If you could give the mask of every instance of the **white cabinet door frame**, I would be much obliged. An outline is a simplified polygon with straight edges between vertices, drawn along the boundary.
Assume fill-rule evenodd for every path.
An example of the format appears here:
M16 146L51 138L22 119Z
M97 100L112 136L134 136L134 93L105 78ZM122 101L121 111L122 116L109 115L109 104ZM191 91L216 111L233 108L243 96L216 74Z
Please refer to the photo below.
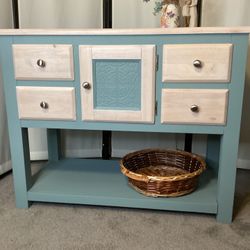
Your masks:
M117 122L150 123L154 123L155 103L155 45L107 45L99 46L83 45L79 47L80 51L80 69L81 91L82 113L82 120L89 121L110 121ZM94 106L94 90L93 69L93 60L103 60L141 60L141 106L140 110L130 110L96 109ZM90 88L86 89L81 85L85 82L90 83Z

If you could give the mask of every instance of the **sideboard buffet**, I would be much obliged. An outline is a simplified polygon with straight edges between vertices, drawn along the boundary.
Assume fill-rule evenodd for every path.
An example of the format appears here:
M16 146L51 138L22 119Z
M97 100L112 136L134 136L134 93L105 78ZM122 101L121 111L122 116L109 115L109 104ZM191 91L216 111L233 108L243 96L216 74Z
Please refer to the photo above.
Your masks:
M142 208L215 214L219 222L230 223L232 219L237 158L244 87L249 27L237 28L201 28L114 30L0 30L0 59L6 103L15 189L16 203L17 208L27 208L32 201ZM120 173L119 160L83 159L62 158L60 147L60 133L62 129L128 131L135 132L182 133L207 134L207 149L206 160L208 168L201 177L197 190L186 196L175 198L155 198L143 196L129 187L126 178ZM49 162L36 174L32 176L29 155L28 128L47 128Z

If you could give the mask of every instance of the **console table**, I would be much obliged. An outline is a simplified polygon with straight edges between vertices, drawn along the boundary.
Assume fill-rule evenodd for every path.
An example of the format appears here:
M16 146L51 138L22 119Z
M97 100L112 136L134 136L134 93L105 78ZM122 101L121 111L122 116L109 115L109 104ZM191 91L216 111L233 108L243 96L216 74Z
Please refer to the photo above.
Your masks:
M242 107L249 27L219 28L120 30L0 30L0 59L3 78L8 120L16 200L16 207L27 208L32 201L84 204L182 211L215 214L220 222L230 223L232 219L236 169ZM150 132L208 134L206 160L209 168L201 177L197 190L186 196L175 198L155 198L143 196L129 187L126 179L120 172L118 160L81 159L62 158L60 150L59 129L130 131ZM47 128L49 160L39 173L32 175L30 166L28 137L27 128Z

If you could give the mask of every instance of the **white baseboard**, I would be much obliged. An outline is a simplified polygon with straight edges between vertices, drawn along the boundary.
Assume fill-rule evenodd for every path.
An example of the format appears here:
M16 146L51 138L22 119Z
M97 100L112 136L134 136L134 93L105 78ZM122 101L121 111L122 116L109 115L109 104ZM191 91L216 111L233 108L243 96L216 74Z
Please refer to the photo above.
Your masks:
M30 157L31 161L35 161L46 160L48 159L48 152L46 151L34 151L36 152L32 151L34 152L30 152Z
M101 150L95 149L84 149L78 150L74 149L74 150L69 149L65 151L65 156L68 157L80 158L89 157L101 157L102 155L102 154Z
M129 151L130 150L125 150L113 149L112 152L112 157L121 158L125 156L127 154L135 150Z
M237 168L244 169L246 169L250 170L250 160L240 159L238 159L237 164Z
M4 174L5 173L11 169L12 168L11 161L6 161L8 162L5 162L1 164L0 165L0 175Z
M90 150L92 149L85 150L87 149L81 150L66 150L65 152L65 156L68 157L75 158L92 157L101 157L101 150L96 149ZM38 151L34 152L34 151L30 153L30 157L32 161L48 160L48 152L46 151Z

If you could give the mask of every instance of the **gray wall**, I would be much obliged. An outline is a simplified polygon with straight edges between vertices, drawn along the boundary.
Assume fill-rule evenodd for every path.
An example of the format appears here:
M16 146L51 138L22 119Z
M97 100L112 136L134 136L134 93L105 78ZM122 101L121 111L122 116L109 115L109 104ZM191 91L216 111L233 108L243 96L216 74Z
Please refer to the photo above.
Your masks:
M250 26L250 0L237 0L239 1L231 0L219 0L221 1L213 0L203 0L204 4L203 5L202 26ZM250 53L250 45L249 47L248 58L246 78L246 82L244 100L242 119L241 134L239 152L238 163L238 167L250 169L250 133L249 129L250 125L250 118L249 114L250 108Z
M40 1L28 0L19 0L20 26L24 28L102 28L102 0L44 0Z
M11 7L11 1L9 0L0 0L0 28L12 28L12 24Z
M155 1L151 1L147 3L146 3L141 0L114 0L113 3L113 27L116 28L150 28L159 27L160 17L159 15L155 16L152 14L155 3Z
M9 144L7 127L6 114L4 101L3 92L2 80L1 69L0 72L0 175L5 172L9 170L11 167L10 155ZM0 0L0 28L12 28L11 3L11 1L7 0Z

